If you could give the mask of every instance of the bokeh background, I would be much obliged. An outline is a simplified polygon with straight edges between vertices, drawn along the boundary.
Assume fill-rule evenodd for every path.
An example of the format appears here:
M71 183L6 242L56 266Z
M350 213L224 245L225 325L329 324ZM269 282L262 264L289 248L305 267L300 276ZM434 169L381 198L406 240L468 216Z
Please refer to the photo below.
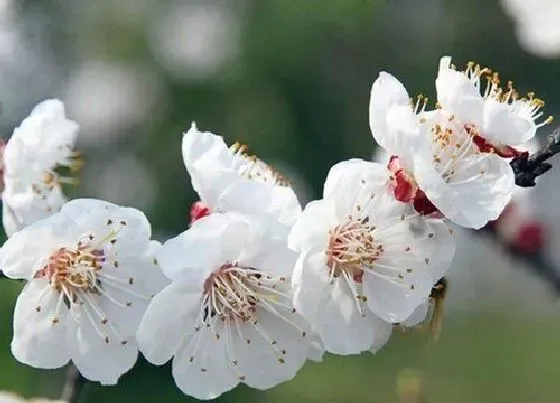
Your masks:
M68 116L81 125L79 147L86 161L80 185L70 191L72 196L96 197L143 209L151 220L155 236L162 240L186 229L189 206L196 198L180 157L181 134L196 120L198 127L250 145L250 150L287 175L294 183L302 203L320 196L323 180L332 164L351 157L371 158L375 146L368 127L368 106L370 85L382 69L399 76L412 94L420 92L434 100L434 81L439 57L449 53L460 66L472 59L496 69L522 92L533 90L547 102L547 113L560 117L560 3L556 0L321 0L183 0L0 0L0 127L6 139L37 102L54 96L66 102ZM308 363L295 379L267 392L253 391L242 387L217 399L223 402L357 402L512 403L560 401L560 304L548 284L532 275L533 270L487 237L458 231L458 255L451 272L441 341L432 345L420 331L397 334L380 353L351 357L327 356L322 364ZM38 371L16 363L9 350L12 309L21 284L5 279L0 282L0 389L15 391L25 396L60 397L65 371ZM86 384L80 402L189 402L174 386L169 365L155 368L142 361L114 387ZM559 159L556 173L548 173L535 190L520 195L525 211L545 223L547 257L560 269ZM543 137L553 128L545 126L540 133Z

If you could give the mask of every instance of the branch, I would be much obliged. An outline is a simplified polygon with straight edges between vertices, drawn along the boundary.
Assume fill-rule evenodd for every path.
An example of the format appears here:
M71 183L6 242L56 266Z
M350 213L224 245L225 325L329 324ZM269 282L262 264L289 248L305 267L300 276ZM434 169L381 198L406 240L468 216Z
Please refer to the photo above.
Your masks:
M68 367L66 382L63 389L61 396L61 400L65 402L72 403L77 403L81 392L85 383L85 379L81 376L78 370L74 364L70 363Z
M532 253L528 253L521 250L514 244L505 243L499 236L494 226L489 225L482 230L476 231L481 234L489 236L491 238L513 257L527 263L527 267L530 272L545 281L552 289L556 294L560 296L560 273L545 255L541 249Z
M523 187L532 187L536 185L536 178L550 170L553 166L546 161L557 153L560 153L560 126L547 137L547 143L537 152L530 156L528 152L524 152L512 159L510 163L515 175L515 181L518 186Z
M505 211L497 221L490 223L480 232L492 238L501 245L504 250L514 257L523 261L528 264L527 268L535 275L541 278L553 289L556 294L560 296L560 272L545 254L539 240L535 239L535 247L531 249L525 249L514 241L509 242L500 237L498 233L498 229L501 220L510 220ZM547 142L538 151L531 155L527 152L522 153L511 161L510 164L515 174L516 185L523 187L531 187L535 186L537 177L545 173L551 169L552 165L546 161L553 156L560 153L560 127L557 127L547 138Z

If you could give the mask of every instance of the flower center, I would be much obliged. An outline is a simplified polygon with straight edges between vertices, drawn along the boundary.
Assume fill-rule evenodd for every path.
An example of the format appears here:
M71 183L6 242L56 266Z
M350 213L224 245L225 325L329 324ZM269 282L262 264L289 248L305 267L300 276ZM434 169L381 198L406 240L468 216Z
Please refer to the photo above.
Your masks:
M380 256L384 250L383 245L376 242L371 234L376 227L368 224L368 219L349 219L346 223L336 226L329 231L329 241L328 248L326 252L330 278L337 278L342 275L348 278L352 278L356 283L361 283L364 272L363 267L372 265Z
M478 152L473 143L473 136L461 124L453 115L447 117L443 116L431 129L433 160L434 168L441 174L443 179L448 183L452 181L454 176L460 168L461 160Z
M51 255L47 264L35 273L34 278L47 278L52 288L64 296L64 302L69 308L71 303L76 303L80 292L98 295L100 292L99 288L100 282L97 274L105 260L104 251L101 249L94 249L80 243L76 249L65 248L65 247L59 249Z
M226 264L219 268L205 281L202 318L205 323L217 315L221 321L253 322L257 320L257 304L270 299L274 300L277 293L276 283L285 281L285 277L276 277L265 274L255 268Z
M236 158L236 169L238 174L248 179L253 180L258 182L269 183L276 185L289 187L290 185L289 181L281 174L269 165L264 162L257 157L246 153L247 147L238 143L236 143L230 147L230 151Z
M75 176L77 172L79 172L83 166L84 161L79 152L73 150L68 146L68 152L51 166L43 172L39 180L35 182L32 186L34 192L41 195L52 192L56 187L63 184L78 185L79 181Z

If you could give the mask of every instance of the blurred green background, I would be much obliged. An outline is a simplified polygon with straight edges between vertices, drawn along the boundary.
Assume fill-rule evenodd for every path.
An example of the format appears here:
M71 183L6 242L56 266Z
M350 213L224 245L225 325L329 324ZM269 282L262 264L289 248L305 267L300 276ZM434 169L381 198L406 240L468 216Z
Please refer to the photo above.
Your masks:
M421 92L434 100L434 82L438 61L443 54L451 54L458 66L474 60L498 70L522 92L534 90L547 102L547 113L556 114L560 109L560 61L554 58L540 59L523 51L516 40L514 21L504 14L497 0L245 0L241 1L69 0L0 0L0 96L4 111L0 124L6 138L37 101L53 96L65 100L69 117L82 125L79 147L86 159L81 185L71 191L72 196L93 196L143 209L152 221L155 236L162 240L186 229L189 206L196 198L182 162L180 150L181 133L195 120L199 128L223 135L229 143L239 141L291 178L303 203L320 195L325 175L332 164L351 157L371 158L375 147L368 126L369 89L378 72L385 69L400 78L412 94ZM460 250L453 270L442 339L430 345L426 336L415 331L396 335L378 355L364 354L358 357L327 357L322 364L309 363L293 380L265 393L242 387L217 399L224 402L374 402L511 403L560 401L560 325L557 300L543 284L524 273L520 263L504 255L487 240L460 233ZM21 285L6 279L0 283L0 313L4 319L0 334L0 388L31 396L59 397L64 379L64 371L38 371L16 363L9 351L11 313ZM115 388L86 384L81 402L179 402L190 401L174 387L169 366L154 368L141 361ZM398 397L397 384L410 370L417 371L423 398Z

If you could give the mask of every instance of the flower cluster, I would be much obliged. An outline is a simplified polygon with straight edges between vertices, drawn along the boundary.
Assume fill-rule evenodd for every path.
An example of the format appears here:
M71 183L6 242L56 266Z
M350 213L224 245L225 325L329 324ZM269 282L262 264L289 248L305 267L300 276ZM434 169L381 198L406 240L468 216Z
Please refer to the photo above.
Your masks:
M381 73L371 89L370 124L374 138L391 157L386 165L354 158L333 165L326 178L321 199L309 202L303 210L287 178L239 144L228 147L221 136L198 130L194 123L181 139L184 164L200 200L191 207L189 228L162 244L151 239L151 227L145 215L136 209L93 199L64 200L61 185L73 181L60 167L74 171L80 162L73 148L78 126L65 118L62 103L52 100L38 105L7 142L3 154L3 220L9 238L0 250L0 267L6 277L27 280L15 306L12 352L17 361L39 368L58 368L71 361L85 378L112 385L135 364L139 350L152 364L161 365L171 360L174 383L186 394L199 399L212 399L242 383L257 389L267 389L293 378L308 359L321 361L324 351L343 355L376 352L388 342L394 327L412 327L434 319L437 309L435 299L444 291L445 275L456 253L453 231L446 221L475 230L498 218L510 200L515 180L508 160L520 153L516 147L530 139L548 119L541 120L543 102L532 95L521 99L510 82L502 88L498 74L474 64L458 72L446 56L441 61L436 81L437 103L432 111L422 96L413 105L402 83L387 73Z

